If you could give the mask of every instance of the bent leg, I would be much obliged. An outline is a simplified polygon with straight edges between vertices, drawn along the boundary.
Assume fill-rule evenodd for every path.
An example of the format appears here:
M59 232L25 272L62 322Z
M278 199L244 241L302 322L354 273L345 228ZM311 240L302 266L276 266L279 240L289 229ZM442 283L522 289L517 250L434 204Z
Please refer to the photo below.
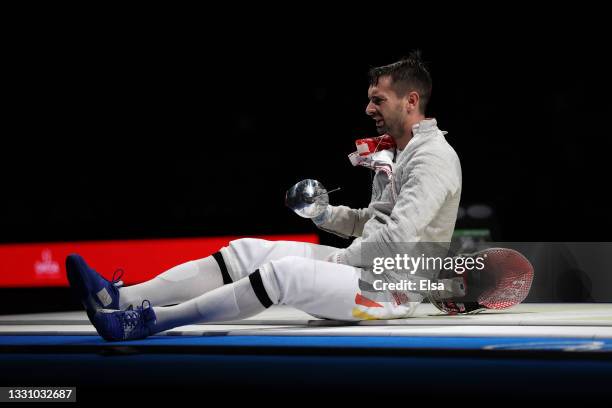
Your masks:
M269 241L261 239L245 238L232 241L218 252L208 257L178 265L148 281L120 289L120 309L140 306L144 300L148 300L153 306L163 306L181 303L199 296L222 286L239 280L257 269L264 263L290 255L300 256L313 259L324 259L338 248L301 242L287 241Z

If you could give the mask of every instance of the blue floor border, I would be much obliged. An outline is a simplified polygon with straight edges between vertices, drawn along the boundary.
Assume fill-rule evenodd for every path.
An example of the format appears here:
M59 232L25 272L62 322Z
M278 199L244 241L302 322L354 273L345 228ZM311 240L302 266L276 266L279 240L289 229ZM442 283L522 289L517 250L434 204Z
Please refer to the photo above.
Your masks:
M143 340L109 343L97 336L38 335L34 336L14 335L0 335L0 346L6 347L27 346L92 346L111 346L200 347L255 347L298 348L302 347L317 348L382 348L474 350L540 350L576 352L612 352L612 339L559 338L547 337L443 337L439 336L423 337L391 336L197 336L154 336Z

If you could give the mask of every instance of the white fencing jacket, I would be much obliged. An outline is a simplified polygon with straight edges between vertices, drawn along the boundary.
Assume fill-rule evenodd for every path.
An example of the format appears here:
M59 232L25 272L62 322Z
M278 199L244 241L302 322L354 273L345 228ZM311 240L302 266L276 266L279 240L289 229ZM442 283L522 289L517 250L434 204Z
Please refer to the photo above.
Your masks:
M334 261L358 267L368 267L362 264L361 250L363 243L375 243L380 246L390 242L401 243L428 242L450 242L455 225L462 187L462 179L460 161L455 151L447 142L443 132L439 130L435 119L427 119L413 126L413 136L405 148L396 158L391 175L386 171L377 171L373 181L372 198L368 208L354 209L344 206L331 206L330 215L326 221L317 226L321 229L348 238L353 236L357 237L348 248L336 252Z

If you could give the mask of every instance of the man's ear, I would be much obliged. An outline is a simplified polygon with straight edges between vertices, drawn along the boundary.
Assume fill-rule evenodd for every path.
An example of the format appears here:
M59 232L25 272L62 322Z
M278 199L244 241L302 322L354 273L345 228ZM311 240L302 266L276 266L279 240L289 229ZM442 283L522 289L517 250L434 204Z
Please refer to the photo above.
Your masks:
M406 99L406 108L407 112L411 112L418 109L419 104L420 100L420 96L417 91L412 91L407 94Z

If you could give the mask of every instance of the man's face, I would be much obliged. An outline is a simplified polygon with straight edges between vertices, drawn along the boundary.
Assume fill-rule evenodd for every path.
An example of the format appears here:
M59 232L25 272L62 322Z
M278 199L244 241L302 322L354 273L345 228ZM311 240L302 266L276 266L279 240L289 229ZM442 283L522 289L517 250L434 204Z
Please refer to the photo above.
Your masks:
M377 84L370 87L368 91L369 102L366 108L366 114L376 121L376 128L379 135L388 134L392 136L399 137L402 135L404 127L404 121L406 117L406 113L404 107L403 98L398 97L392 87L392 79L388 76L384 77L380 77Z

